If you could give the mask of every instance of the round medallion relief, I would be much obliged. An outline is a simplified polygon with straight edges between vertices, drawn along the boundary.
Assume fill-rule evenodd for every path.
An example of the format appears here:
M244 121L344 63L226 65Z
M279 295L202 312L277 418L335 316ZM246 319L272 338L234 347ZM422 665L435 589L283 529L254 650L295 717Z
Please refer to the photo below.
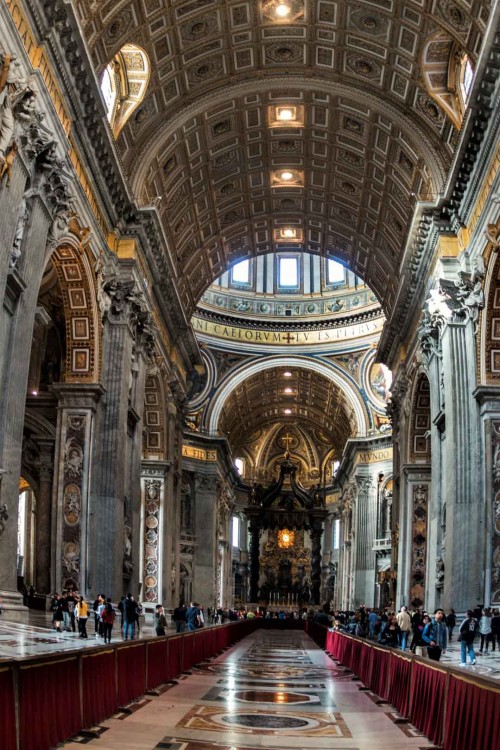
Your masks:
M158 525L158 519L154 516L148 516L145 521L147 528L152 529L156 528Z

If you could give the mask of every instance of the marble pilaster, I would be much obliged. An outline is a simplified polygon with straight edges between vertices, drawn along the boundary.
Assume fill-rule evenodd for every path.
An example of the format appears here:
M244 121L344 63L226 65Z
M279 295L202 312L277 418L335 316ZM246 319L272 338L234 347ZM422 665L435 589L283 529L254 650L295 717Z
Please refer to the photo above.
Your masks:
M54 471L54 447L55 439L43 436L35 436L35 440L40 450L39 486L37 495L36 512L36 522L35 587L38 594L47 595L51 593L51 561L52 539L51 535L52 519L52 498Z
M452 607L457 611L464 611L473 605L482 604L483 561L480 540L484 533L484 499L478 489L480 454L471 447L479 444L478 424L479 410L476 402L472 397L476 382L475 363L475 341L472 320L466 322L448 323L442 335L443 369L443 384L446 418L443 445L443 463L442 508L432 508L431 523L429 569L432 576L444 546L444 589L441 604L445 609ZM440 528L446 518L446 524L443 533L451 543L444 545Z
M165 551L165 539L168 533L165 522L165 507L166 495L165 488L166 478L170 468L168 462L153 460L142 460L141 465L141 489L142 503L141 514L140 549L141 568L139 576L141 587L141 598L144 603L149 606L164 602L166 590L170 590L170 579L169 568L164 559Z
M197 473L195 486L196 490L195 531L195 536L198 543L195 550L193 564L193 596L195 600L204 606L213 606L215 595L214 569L216 565L218 549L217 518L217 481L215 476L207 474Z
M7 311L4 305L1 315L5 317L0 340L0 388L2 395L0 402L0 466L3 472L0 490L0 505L8 515L0 547L0 592L11 619L22 613L22 600L17 591L17 571L16 567L17 539L18 492L21 467L23 427L28 377L28 368L26 359L29 355L38 294L43 271L47 238L51 217L44 202L38 195L34 195L30 202L29 218L26 225L23 238L23 251L18 268L12 270L9 276L15 277L18 291Z
M94 519L95 508L92 503L90 486L94 462L92 450L96 428L96 412L104 390L100 384L59 383L51 387L58 400L58 415L54 481L52 522L51 589L59 591L64 588L76 588L88 597L92 590L92 582L97 565L91 532Z

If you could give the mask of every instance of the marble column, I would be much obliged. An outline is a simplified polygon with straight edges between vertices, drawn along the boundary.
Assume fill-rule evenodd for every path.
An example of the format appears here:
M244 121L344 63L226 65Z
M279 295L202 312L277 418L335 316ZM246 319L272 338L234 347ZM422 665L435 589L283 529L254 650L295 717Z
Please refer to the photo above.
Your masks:
M311 531L311 541L312 545L311 558L311 604L320 605L321 572L321 540L323 532L322 519L314 519Z
M259 580L260 570L260 531L259 524L257 519L251 519L249 524L250 542L249 548L250 556L250 590L249 594L250 602L255 603L258 601Z
M375 554L373 550L374 540L376 536L377 508L375 487L371 477L357 475L356 480L358 487L356 510L356 527L354 561L354 585L353 598L355 607L362 605L373 606L375 590Z
M55 439L43 436L33 436L40 450L39 484L37 496L36 511L36 525L35 586L37 594L48 596L51 592L51 561L52 539L51 535L52 517L52 496L54 472L54 449Z
M117 600L132 587L132 577L138 575L138 559L128 558L126 550L132 542L132 517L126 518L131 511L132 499L129 495L131 450L134 439L133 434L136 430L139 417L129 402L133 395L135 372L133 354L135 342L135 333L131 305L128 299L120 297L111 307L104 325L103 340L103 363L102 382L106 390L104 408L99 410L97 426L99 437L95 444L93 480L91 498L93 563L90 589L93 595L103 593Z
M92 451L96 429L96 414L99 402L104 392L103 386L96 384L60 383L51 387L58 400L58 414L53 497L53 509L51 527L52 544L51 551L51 589L59 591L63 588L76 588L90 599L93 579L97 574L98 563L95 553L94 541L90 533L93 523L100 518L94 519L95 507L92 503L90 488L91 477L95 466Z

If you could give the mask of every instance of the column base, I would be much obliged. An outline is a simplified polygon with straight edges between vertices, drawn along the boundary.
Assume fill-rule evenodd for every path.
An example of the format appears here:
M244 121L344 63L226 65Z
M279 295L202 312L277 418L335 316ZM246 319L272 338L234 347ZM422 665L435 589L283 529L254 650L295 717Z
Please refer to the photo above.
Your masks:
M0 590L0 596L2 600L1 606L2 610L1 618L3 621L28 623L29 609L23 603L23 595L17 592L6 590Z

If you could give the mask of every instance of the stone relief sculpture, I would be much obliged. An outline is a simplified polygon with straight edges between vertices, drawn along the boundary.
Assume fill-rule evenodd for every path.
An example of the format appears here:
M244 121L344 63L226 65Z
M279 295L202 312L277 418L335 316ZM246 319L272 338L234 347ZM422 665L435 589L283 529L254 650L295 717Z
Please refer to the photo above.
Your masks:
M0 505L0 538L3 533L5 529L6 523L9 517L8 512L8 507L6 503L5 502Z
M436 561L436 584L440 585L444 582L445 574L445 567L443 559L440 556Z
M80 572L80 546L78 542L67 542L63 544L62 558L63 566L68 574Z
M76 478L81 476L83 465L83 451L81 446L76 441L75 437L71 437L66 440L64 455L64 466L65 472L69 477Z
M124 577L130 578L132 574L134 565L132 558L132 530L126 518L126 521L123 530L123 571Z

